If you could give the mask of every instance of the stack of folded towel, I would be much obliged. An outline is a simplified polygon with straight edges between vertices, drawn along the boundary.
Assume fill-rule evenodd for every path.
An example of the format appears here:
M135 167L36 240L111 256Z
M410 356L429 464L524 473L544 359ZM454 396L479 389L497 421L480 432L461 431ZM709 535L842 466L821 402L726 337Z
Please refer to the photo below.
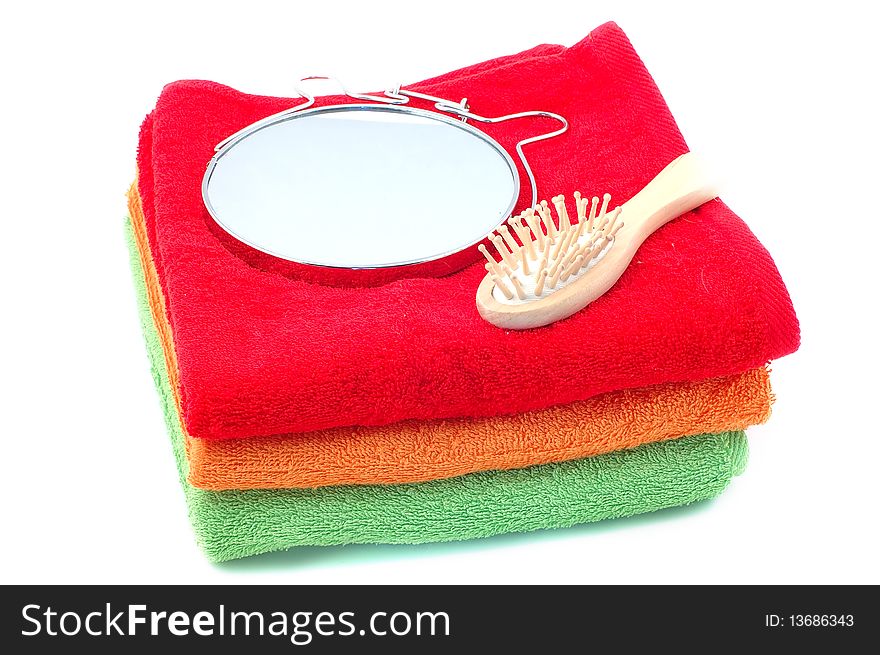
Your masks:
M452 275L419 271L419 277L352 278L274 259L237 243L216 227L201 203L200 182L216 143L246 125L294 104L294 100L246 95L214 83L189 81L168 85L141 129L137 181L129 193L129 244L147 344L195 531L210 559L225 560L301 545L443 541L563 526L640 513L712 498L746 465L747 445L743 429L768 419L772 398L765 364L798 348L799 332L791 302L771 258L742 221L717 199L673 221L649 238L615 288L584 310L547 328L518 332L502 330L480 319L473 298L484 271L480 261ZM410 86L416 90L451 99L466 97L478 113L493 116L531 108L559 112L571 121L570 133L528 151L541 189L554 193L610 191L621 201L631 196L687 147L653 81L618 26L608 23L571 48L545 45ZM490 132L507 148L540 129L514 121ZM357 199L339 199L340 211L351 211ZM320 104L348 103L346 98L328 98Z

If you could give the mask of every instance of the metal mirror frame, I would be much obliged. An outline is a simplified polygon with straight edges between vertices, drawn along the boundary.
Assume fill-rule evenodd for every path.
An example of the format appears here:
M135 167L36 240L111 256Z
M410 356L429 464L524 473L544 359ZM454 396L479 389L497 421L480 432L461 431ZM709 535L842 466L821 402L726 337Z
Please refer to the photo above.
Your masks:
M254 133L275 125L309 115L347 111L377 111L398 112L439 121L461 129L482 140L500 154L510 170L514 185L511 201L499 221L487 234L497 228L509 218L519 198L521 183L517 167L507 150L486 133L467 123L469 119L489 124L530 117L553 118L561 123L561 127L553 131L524 139L516 144L515 149L531 186L531 206L537 205L537 187L534 175L523 150L523 146L563 134L568 128L568 121L559 114L545 111L527 111L495 117L485 117L471 111L466 97L457 103L431 95L398 87L385 91L383 96L352 92L335 78L327 76L310 76L301 79L295 90L305 100L300 104L262 119L229 136L215 146L215 152L208 164L202 180L201 190L203 202L212 219L226 232L239 241L257 250L286 261L333 269L384 269L423 264L443 259L472 247L483 239L485 234L455 249L424 259L365 266L338 266L290 258L248 241L231 230L221 219L211 203L208 192L211 177L219 161L239 143ZM313 107L317 98L302 88L302 83L311 80L329 80L337 83L345 95L363 102ZM433 103L434 111L405 106L413 98Z
M282 116L271 121L250 126L235 139L224 145L211 159L202 182L202 195L205 206L216 223L231 236L255 249L287 261L329 268L350 269L374 269L413 265L442 259L479 243L490 230L475 236L472 240L450 250L435 254L427 258L370 265L337 265L292 258L250 241L239 234L223 221L210 200L209 187L213 173L220 161L248 137L262 130L287 122L317 115L346 112L370 111L402 114L416 116L440 122L464 131L486 143L500 156L507 167L513 183L511 198L501 214L500 221L491 228L496 228L509 216L519 199L521 186L519 173L511 156L500 144L485 133L462 121L439 113L412 107L374 104L359 104L353 103L317 107Z

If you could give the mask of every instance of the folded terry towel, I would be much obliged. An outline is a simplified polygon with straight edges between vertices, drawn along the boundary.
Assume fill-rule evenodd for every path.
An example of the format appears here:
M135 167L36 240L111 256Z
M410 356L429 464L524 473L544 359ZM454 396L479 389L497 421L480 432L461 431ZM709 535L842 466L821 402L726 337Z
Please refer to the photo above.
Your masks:
M767 370L763 367L737 375L703 381L675 383L611 392L583 401L518 415L473 419L450 419L431 421L406 421L385 426L349 427L300 434L225 440L192 439L182 427L188 466L188 480L193 486L209 490L314 487L353 484L394 484L441 479L486 470L521 468L533 465L577 459L686 435L737 430L765 421L770 414L771 395ZM164 309L164 302L146 239L145 226L137 192L133 187L128 197L134 235L152 315L163 351L171 394L179 411L180 404L175 357Z
M355 289L342 272L331 286L312 283L308 267L286 266L244 249L216 228L202 205L199 185L215 144L244 125L294 104L296 100L246 95L211 82L187 81L168 85L142 128L138 153L139 183L151 246L167 306L179 371L183 418L191 436L203 438L244 438L355 425L381 425L400 421L513 414L586 399L603 392L741 373L796 350L800 336L792 305L772 259L741 219L717 199L669 223L646 241L629 269L610 292L573 317L541 329L509 333L480 319L473 298L484 271L479 262L449 276L402 279ZM617 203L626 200L687 147L656 86L619 27L608 23L571 48L544 47L412 85L413 89L453 99L467 96L475 111L491 116L528 108L560 112L572 122L568 134L528 149L542 194L611 191ZM516 121L485 128L506 147L545 128L540 122ZM320 104L342 103L352 99L326 98Z
M369 485L324 487L317 489L261 490L212 492L195 488L186 481L187 462L180 419L169 385L162 348L151 317L143 275L132 241L132 270L138 292L139 309L155 380L160 394L191 519L198 540L210 559L221 561L303 545L331 545L351 543L415 543L472 539L504 533L561 527L636 514L711 498L720 493L745 466L748 446L743 432L695 436L640 446L634 449L560 463L506 471L490 471L437 481L400 485Z

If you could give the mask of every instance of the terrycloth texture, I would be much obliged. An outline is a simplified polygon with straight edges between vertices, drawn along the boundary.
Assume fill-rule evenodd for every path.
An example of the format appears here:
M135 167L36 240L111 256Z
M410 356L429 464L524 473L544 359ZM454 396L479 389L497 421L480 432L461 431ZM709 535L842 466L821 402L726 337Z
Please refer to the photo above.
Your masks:
M187 461L175 402L170 390L161 346L152 321L143 276L129 230L132 269L138 293L139 309L155 380L161 399L192 521L199 542L211 560L221 561L302 545L332 545L350 543L413 543L473 539L503 533L571 526L575 524L630 515L703 500L718 495L745 466L748 448L743 432L687 437L600 456L509 471L478 473L446 480L403 485L345 486L310 489L236 491L214 492L194 488L186 480Z
M429 421L407 421L379 427L348 427L301 434L226 440L192 439L183 428L190 483L198 488L214 490L268 488L294 488L362 484L396 484L441 479L486 470L502 470L582 458L685 435L740 430L768 419L771 401L768 372L763 367L742 374L697 382L672 383L634 390L611 392L583 401L513 416ZM175 404L180 407L174 351L164 309L164 302L148 246L143 215L135 187L128 193L132 224L153 320L157 328Z
M400 421L513 414L586 399L601 393L677 381L701 380L747 371L796 350L800 336L792 305L773 261L745 224L718 199L674 220L649 238L615 288L584 310L547 328L509 333L480 319L473 298L484 271L481 262L442 278L409 278L363 288L345 288L349 278L342 274L328 287L309 282L310 270L262 258L221 234L202 206L200 182L216 142L253 121L294 104L296 100L250 96L211 82L189 81L167 85L142 129L138 156L139 180L151 247L166 300L178 364L184 420L191 436L205 438L244 438L356 425L383 425ZM608 191L623 203L687 147L656 86L620 29L608 23L571 48L548 46L439 77L411 88L453 99L467 96L474 110L491 116L524 109L544 109L561 113L571 121L571 131L555 140L528 147L541 194ZM484 128L507 147L550 126L540 121L516 121ZM331 97L320 104L351 101Z
M514 469L593 456L687 435L742 429L764 421L769 412L765 369L757 369L741 376L687 384L684 389L673 385L606 394L582 403L496 419L449 419L437 422L408 422L391 426L339 428L299 435L230 440L187 439L190 483L199 488L215 490L317 487L362 484L398 484L443 479L480 471Z

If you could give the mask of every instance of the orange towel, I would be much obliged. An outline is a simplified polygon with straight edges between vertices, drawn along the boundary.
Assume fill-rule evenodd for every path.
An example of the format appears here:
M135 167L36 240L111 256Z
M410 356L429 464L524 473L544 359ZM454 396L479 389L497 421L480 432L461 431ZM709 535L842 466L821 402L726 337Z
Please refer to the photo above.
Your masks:
M518 468L587 457L657 441L695 434L740 430L768 420L772 399L768 371L763 367L737 375L696 382L674 383L607 393L583 401L519 415L487 418L410 421L378 427L339 428L302 434L227 440L192 439L184 430L191 485L208 490L314 487L355 484L400 484L452 477L485 470ZM179 410L180 396L176 358L164 299L150 252L141 203L135 183L129 191L129 209L146 282L151 311L160 337L172 387Z

